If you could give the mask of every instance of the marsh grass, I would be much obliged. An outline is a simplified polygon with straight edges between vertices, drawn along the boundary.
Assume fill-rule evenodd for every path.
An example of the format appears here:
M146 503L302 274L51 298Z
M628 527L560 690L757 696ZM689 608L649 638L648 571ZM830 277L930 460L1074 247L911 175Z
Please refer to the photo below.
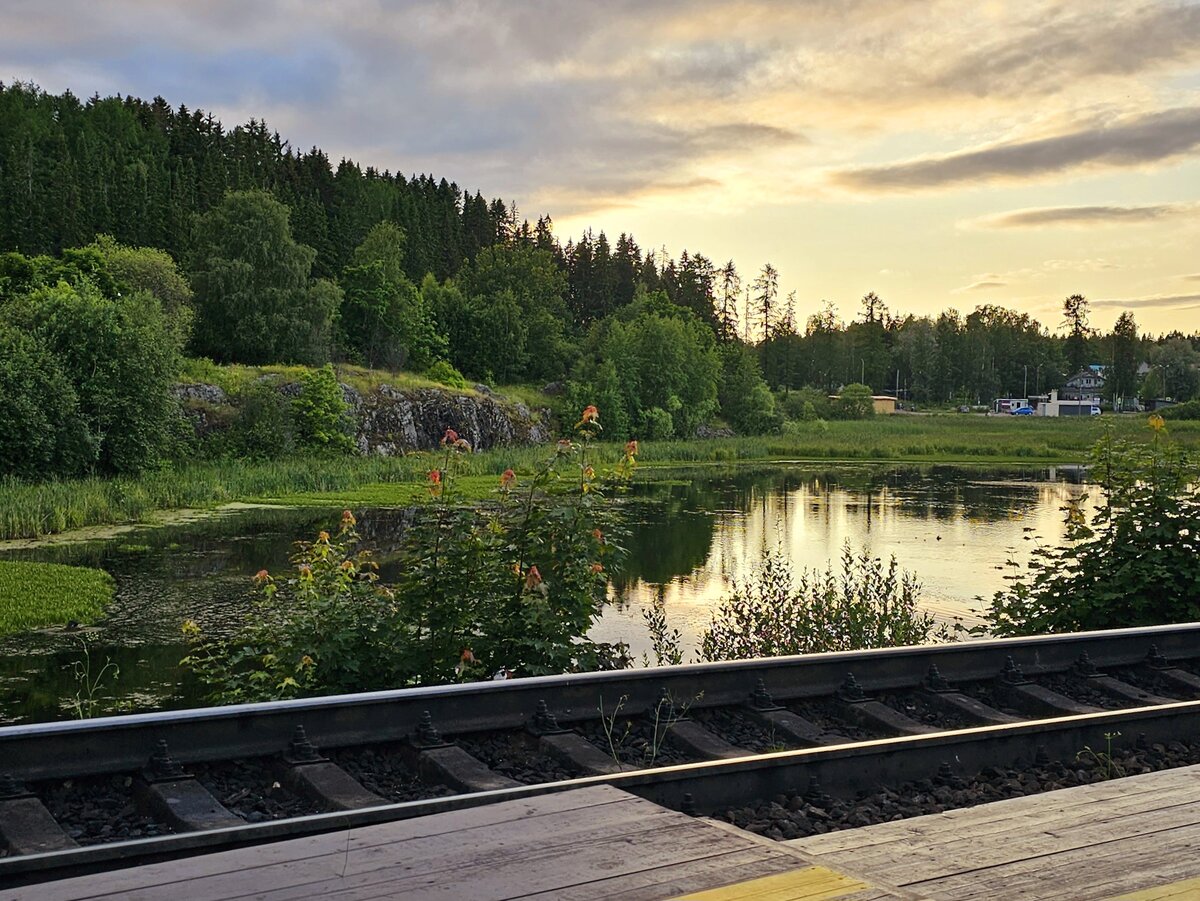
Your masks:
M401 457L297 457L276 461L236 460L181 464L134 478L93 478L32 484L0 479L0 539L39 537L88 526L140 521L156 511L189 508L209 508L232 502L255 501L301 506L392 506L410 503L426 491L426 473L436 465L432 453L416 453ZM802 423L788 435L641 443L639 479L656 479L679 467L777 461L1055 464L1084 462L1102 426L1090 420L950 415L876 417L868 421ZM536 447L497 448L465 457L460 470L464 497L486 497L495 487L495 478L510 466L519 474L532 472L544 451ZM1115 435L1133 441L1148 441L1142 417L1102 417L1112 423ZM1200 445L1200 422L1173 423L1172 435L1184 446ZM621 445L600 443L596 449L600 459L619 460Z
M53 624L64 624L70 621L87 622L99 616L112 598L115 586L112 577L102 570L57 564L13 561L0 561L0 635L15 633Z

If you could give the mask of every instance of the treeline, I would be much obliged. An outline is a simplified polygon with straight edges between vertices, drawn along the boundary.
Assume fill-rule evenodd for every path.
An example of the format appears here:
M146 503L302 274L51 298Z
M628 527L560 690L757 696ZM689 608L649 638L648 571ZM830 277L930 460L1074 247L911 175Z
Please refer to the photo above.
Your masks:
M1086 299L1076 296L1063 303L1068 333L1059 337L1025 314L990 305L928 318L895 314L872 292L845 323L829 302L805 316L794 294L781 296L778 272L769 264L753 275L695 253L645 252L631 235L592 234L561 245L547 216L530 223L510 204L429 176L406 177L343 160L335 166L319 149L298 153L259 120L227 131L209 114L131 98L79 99L16 84L0 87L0 251L11 251L0 263L0 403L7 404L0 440L38 445L30 463L0 463L0 473L123 472L169 456L171 426L169 380L181 354L247 364L352 362L375 368L417 371L450 385L560 382L567 404L598 403L610 437L686 437L718 416L743 433L776 430L789 418L867 413L862 396L887 391L919 404L976 403L1052 389L1087 363L1108 365L1110 394L1189 397L1197 394L1197 338L1177 334L1150 341L1126 313L1108 335L1090 329ZM133 449L123 449L120 423L143 422ZM846 403L830 405L826 397L858 382ZM99 346L116 362L99 363Z

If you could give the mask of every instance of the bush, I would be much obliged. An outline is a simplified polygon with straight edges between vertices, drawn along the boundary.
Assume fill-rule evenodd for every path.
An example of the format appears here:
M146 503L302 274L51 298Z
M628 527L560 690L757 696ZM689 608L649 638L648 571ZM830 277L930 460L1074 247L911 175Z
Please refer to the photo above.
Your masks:
M73 287L63 283L51 288L42 288L5 306L4 315L18 330L35 337L52 353L63 375L70 381L96 451L95 462L106 473L133 473L157 465L168 455L175 442L179 407L171 392L179 362L177 336L166 324L159 301L145 292L109 299L87 280ZM44 475L79 475L81 470L74 468ZM72 466L80 459L71 454ZM74 447L74 437L66 441Z
M785 418L791 420L809 422L819 419L831 419L833 411L831 401L825 393L810 387L805 387L798 389L779 393L775 396Z
M257 460L279 459L293 452L295 447L293 413L294 403L289 401L268 378L252 381L235 397L236 415L230 426L226 445L233 456Z
M1153 438L1148 446L1115 440L1110 429L1093 449L1091 472L1105 492L1105 501L1089 523L1082 513L1083 498L1068 507L1065 544L1036 549L1029 563L1012 577L1010 588L996 594L987 613L987 629L1000 636L1066 632L1196 621L1200 614L1200 470L1167 436L1162 417L1150 416Z
M917 609L920 587L912 575L898 570L894 556L887 567L864 552L857 555L846 545L841 556L841 570L805 571L796 577L782 552L764 553L760 570L746 583L736 586L733 594L721 600L700 640L700 655L703 660L741 659L921 644L949 638L949 629L938 626L933 616Z
M429 366L425 373L426 377L434 381L452 388L463 389L467 387L467 382L465 378L452 364L445 360L439 360Z
M523 676L591 669L628 662L624 652L586 639L606 598L605 563L620 551L613 539L609 507L589 458L587 442L559 444L550 460L525 484L509 470L501 476L495 504L483 508L455 503L456 469L466 443L448 430L442 465L428 474L432 501L419 512L420 524L408 530L397 553L400 577L394 585L381 585L371 553L359 549L354 517L346 510L337 536L322 532L314 542L299 545L291 574L274 578L264 570L255 577L260 599L241 631L229 640L205 640L191 623L184 626L196 646L185 661L211 689L214 700L226 703L486 678L500 670ZM585 439L596 433L596 422L584 415ZM620 470L627 473L634 460L627 454Z
M1200 420L1200 400L1192 400L1161 410L1160 415L1165 420Z
M80 412L76 392L55 357L42 342L0 323L0 473L35 481L51 474L71 474L83 471L95 461L97 449Z
M671 438L674 434L674 422L670 413L659 407L653 407L643 412L642 421L642 433L648 440L663 440Z
M775 399L763 378L757 358L750 349L738 342L724 345L721 350L722 369L718 395L722 415L740 434L760 434L779 431L782 418L776 408Z
M871 389L865 385L856 383L845 386L833 404L832 414L835 418L845 420L857 420L873 417L875 413Z
M300 392L293 402L296 436L299 444L312 449L344 453L353 452L355 445L350 433L351 427L348 413L349 409L331 365L327 364L323 367L304 373L300 379Z

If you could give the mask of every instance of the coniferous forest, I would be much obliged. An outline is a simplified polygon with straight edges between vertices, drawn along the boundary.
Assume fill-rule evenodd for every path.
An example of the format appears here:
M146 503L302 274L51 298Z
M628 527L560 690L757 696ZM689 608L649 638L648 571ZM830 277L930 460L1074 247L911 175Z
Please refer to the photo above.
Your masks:
M1107 366L1109 396L1191 399L1200 391L1200 335L1140 335L1133 315L1125 312L1108 334L1091 328L1086 298L1066 298L1063 322L1040 323L1025 313L992 305L930 317L903 314L872 292L861 298L800 298L780 288L780 274L768 263L749 270L690 249L674 257L642 248L631 234L590 233L562 242L548 216L525 216L516 205L433 175L404 175L329 157L317 147L300 152L260 120L228 128L209 114L155 99L54 96L26 83L0 85L0 402L0 475L134 471L162 457L172 438L168 392L183 357L249 364L348 362L379 369L424 373L447 384L561 384L566 398L594 402L605 410L608 437L688 437L716 418L743 434L778 431L788 421L840 415L827 399L852 383L919 405L988 404L994 397L1044 393L1090 363Z

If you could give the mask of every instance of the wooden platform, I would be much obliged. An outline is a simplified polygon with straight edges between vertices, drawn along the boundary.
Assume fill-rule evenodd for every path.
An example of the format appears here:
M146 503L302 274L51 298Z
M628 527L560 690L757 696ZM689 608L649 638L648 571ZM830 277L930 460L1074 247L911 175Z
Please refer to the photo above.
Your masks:
M692 818L609 787L599 787L282 842L0 892L4 901L74 901L78 899L202 901L313 899L449 899L475 901L523 898L552 899L664 899L684 896L705 901L816 901L823 898L856 901L914 896L872 887L865 881L809 863L794 850L706 820Z
M923 898L968 901L975 899L1129 899L1133 901L1200 899L1200 765L983 805L934 815L786 842L816 862L834 869L852 866L858 875L899 886Z

